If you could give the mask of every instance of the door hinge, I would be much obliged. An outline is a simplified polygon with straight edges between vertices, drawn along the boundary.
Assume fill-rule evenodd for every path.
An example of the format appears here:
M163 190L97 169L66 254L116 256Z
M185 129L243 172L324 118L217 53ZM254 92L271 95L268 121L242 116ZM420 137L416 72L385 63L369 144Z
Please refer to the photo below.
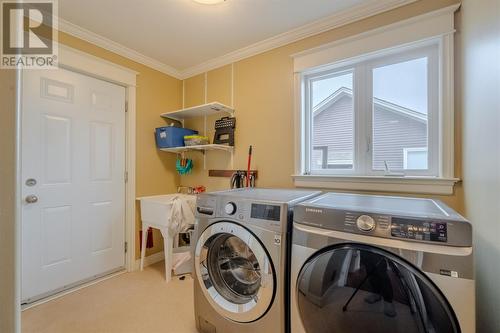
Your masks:
M128 102L125 102L125 112L128 112Z
M128 173L126 170L124 173L124 180L126 184L128 181Z
M124 244L124 252L127 253L128 251L128 244L126 241Z

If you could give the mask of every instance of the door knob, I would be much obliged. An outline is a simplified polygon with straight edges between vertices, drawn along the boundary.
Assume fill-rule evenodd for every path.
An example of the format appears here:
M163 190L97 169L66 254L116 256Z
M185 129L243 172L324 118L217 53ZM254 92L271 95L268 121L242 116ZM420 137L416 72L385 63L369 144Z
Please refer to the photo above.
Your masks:
M35 195L28 195L27 197L26 195L25 201L30 204L35 203L38 201L38 197Z

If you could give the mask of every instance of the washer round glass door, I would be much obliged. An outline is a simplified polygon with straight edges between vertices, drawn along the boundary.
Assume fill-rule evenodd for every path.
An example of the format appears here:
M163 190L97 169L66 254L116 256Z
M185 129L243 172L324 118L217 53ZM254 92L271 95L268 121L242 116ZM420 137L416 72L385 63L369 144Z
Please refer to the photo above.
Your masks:
M258 239L249 231L241 226L230 222L219 222L211 225L202 233L197 243L195 251L195 270L203 292L207 299L218 313L229 319L239 322L248 322L256 320L266 313L274 298L275 281L274 272L270 258Z
M300 271L297 282L296 297L299 315L306 332L322 333L331 332L400 332L411 333L416 332L449 333L460 332L459 324L451 307L442 293L426 275L412 264L392 253L376 247L359 244L342 244L330 247L318 252L308 259Z

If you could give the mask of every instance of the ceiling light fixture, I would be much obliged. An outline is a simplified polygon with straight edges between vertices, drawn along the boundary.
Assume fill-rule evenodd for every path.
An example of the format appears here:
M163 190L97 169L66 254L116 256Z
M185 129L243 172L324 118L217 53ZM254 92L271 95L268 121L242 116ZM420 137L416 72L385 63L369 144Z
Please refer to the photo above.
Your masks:
M227 1L225 0L193 0L196 2L200 4L209 5L213 5L221 3Z

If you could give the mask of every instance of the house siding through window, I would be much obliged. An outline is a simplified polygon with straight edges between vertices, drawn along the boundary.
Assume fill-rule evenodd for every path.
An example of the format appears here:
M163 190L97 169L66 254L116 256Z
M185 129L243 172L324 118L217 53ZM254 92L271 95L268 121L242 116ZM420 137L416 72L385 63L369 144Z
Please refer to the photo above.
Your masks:
M354 118L352 92L346 88L341 88L316 106L313 111L313 136L312 140L313 146L311 167L314 169L351 168L354 154ZM373 170L385 170L385 160L391 170L404 170L404 148L427 148L427 120L425 115L382 100L374 99L373 129Z

